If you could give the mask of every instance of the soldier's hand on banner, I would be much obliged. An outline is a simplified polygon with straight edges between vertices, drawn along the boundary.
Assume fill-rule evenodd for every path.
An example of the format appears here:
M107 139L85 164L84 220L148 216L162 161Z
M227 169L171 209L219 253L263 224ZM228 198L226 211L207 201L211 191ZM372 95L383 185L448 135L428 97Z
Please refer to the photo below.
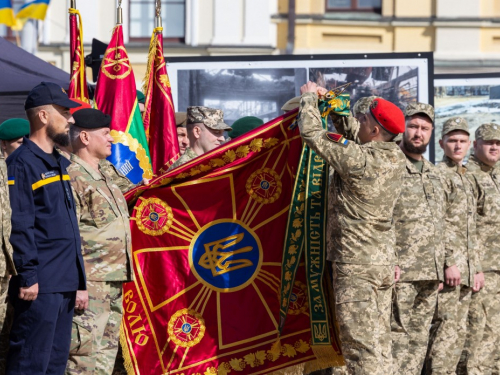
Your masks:
M38 294L39 288L38 283L35 284L29 287L20 287L19 296L20 299L27 301L32 301L36 300Z
M88 308L88 302L89 300L88 295L88 291L84 290L78 290L76 295L75 308L75 309L80 310L84 310Z

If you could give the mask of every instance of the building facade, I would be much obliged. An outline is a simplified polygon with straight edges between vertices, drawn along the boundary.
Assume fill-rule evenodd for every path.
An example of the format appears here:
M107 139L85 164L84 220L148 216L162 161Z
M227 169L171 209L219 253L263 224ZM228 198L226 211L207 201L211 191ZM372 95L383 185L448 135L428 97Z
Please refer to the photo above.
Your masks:
M436 73L498 71L500 67L500 0L295 0L295 17L289 17L289 0L162 0L162 13L166 56L285 54L287 42L293 41L293 54L306 54L421 52L434 51ZM70 0L52 0L44 23L35 21L37 56L69 72L70 68L68 7ZM124 34L128 52L138 80L142 79L145 69L149 42L154 25L155 6L153 0L122 0ZM117 0L76 0L83 19L85 54L89 53L93 37L107 44L116 20ZM20 44L28 37L0 25L0 35ZM25 0L13 0L14 7L19 8ZM290 38L289 22L294 23L292 38Z

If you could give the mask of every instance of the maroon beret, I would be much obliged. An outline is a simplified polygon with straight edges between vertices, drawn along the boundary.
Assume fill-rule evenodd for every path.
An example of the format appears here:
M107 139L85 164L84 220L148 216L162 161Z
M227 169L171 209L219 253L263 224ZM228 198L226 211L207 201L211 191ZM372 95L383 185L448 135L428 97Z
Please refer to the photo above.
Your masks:
M405 118L403 112L394 104L382 98L378 98L374 99L370 106L370 111L373 116L379 125L384 129L390 133L394 135L405 132Z

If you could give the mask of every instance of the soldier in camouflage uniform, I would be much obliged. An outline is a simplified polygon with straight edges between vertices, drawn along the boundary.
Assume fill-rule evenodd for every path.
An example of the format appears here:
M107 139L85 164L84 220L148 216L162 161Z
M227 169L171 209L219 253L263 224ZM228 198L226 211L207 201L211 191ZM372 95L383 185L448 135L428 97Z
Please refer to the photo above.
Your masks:
M422 103L410 103L405 110L406 128L400 147L406 156L406 167L401 194L396 204L394 215L396 231L396 246L401 274L400 280L395 286L392 328L392 350L395 374L413 374L420 375L425 359L429 335L429 329L437 302L439 282L444 280L443 274L444 260L444 245L442 238L444 227L445 198L443 186L436 167L423 157L432 134L434 117L434 110L431 105Z
M180 166L197 157L218 147L225 142L224 131L231 131L231 127L224 123L223 114L222 110L199 106L192 106L187 108L187 130L190 147L186 148L185 152L180 158L176 160L168 170L171 170Z
M431 331L431 339L429 343L427 369L428 373L437 374L454 374L464 346L466 337L466 324L471 298L472 290L479 290L483 282L481 267L478 261L478 255L475 218L476 212L476 201L472 183L465 175L466 169L462 164L464 158L470 145L468 125L465 119L455 116L444 123L440 142L445 154L443 161L436 166L444 179L447 202L445 222L447 227L444 240L445 246L445 282L442 290L438 295L438 306Z
M370 104L378 97L374 96L364 97L357 100L351 111L354 118L358 120L362 119L363 115L369 114ZM344 375L348 374L347 366L340 366L322 370L314 371L308 375ZM353 139L357 143L359 143L358 135L359 131L359 121L350 120L349 133L350 139ZM329 217L332 218L334 214L334 206L333 201L331 198L328 202L329 206L328 209ZM331 242L332 235L327 232L328 246L333 246ZM333 169L330 169L330 183L332 183L334 173ZM297 106L300 102L300 97L297 97ZM327 229L331 230L333 226L329 225Z
M497 163L500 158L500 125L489 123L480 126L475 132L474 152L467 164L467 175L473 183L477 194L477 232L479 247L479 256L485 280L484 288L478 293L474 293L469 318L466 347L468 354L467 370L469 375L500 373L500 350L498 346L500 338L500 215L500 172Z
M13 250L9 240L11 232L11 210L9 198L7 167L4 157L0 153L0 211L1 217L0 221L2 226L1 231L1 243L2 251L0 255L0 348L0 374L5 374L5 362L8 350L10 328L12 324L13 312L12 304L7 303L7 295L10 275L15 275L16 273L12 257Z
M110 117L95 109L82 109L74 114L75 123L71 128L71 138L74 152L71 156L72 165L68 169L75 197L85 265L89 303L87 308L79 304L77 300L73 322L72 345L66 374L111 374L114 366L119 345L119 334L122 315L122 283L131 279L131 242L127 204L120 190L102 168L99 161L110 155L112 139L109 134Z
M405 165L405 158L398 146L391 141L395 134L404 131L404 116L396 106L382 99L372 101L369 114L363 115L359 125L354 117L332 115L332 120L339 134L323 131L319 110L316 84L310 82L301 88L302 94L298 122L304 142L317 152L335 171L328 198L333 200L333 215L329 214L329 238L328 259L333 262L336 314L338 322L343 354L350 373L375 375L391 373L392 366L390 323L392 291L395 279L395 234L392 219L395 203L400 193ZM361 145L343 138L352 139L353 129L359 129L358 136Z

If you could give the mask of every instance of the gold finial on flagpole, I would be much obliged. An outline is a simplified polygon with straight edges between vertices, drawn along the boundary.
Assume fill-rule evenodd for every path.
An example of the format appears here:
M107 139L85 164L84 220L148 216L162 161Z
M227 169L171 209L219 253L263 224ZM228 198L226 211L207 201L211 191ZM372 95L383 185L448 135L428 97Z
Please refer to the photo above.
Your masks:
M162 27L161 8L161 2L160 0L156 0L156 11L155 24L155 28L160 28Z
M122 0L118 0L118 6L117 10L116 23L119 25L123 24L123 14L121 4L122 6Z

